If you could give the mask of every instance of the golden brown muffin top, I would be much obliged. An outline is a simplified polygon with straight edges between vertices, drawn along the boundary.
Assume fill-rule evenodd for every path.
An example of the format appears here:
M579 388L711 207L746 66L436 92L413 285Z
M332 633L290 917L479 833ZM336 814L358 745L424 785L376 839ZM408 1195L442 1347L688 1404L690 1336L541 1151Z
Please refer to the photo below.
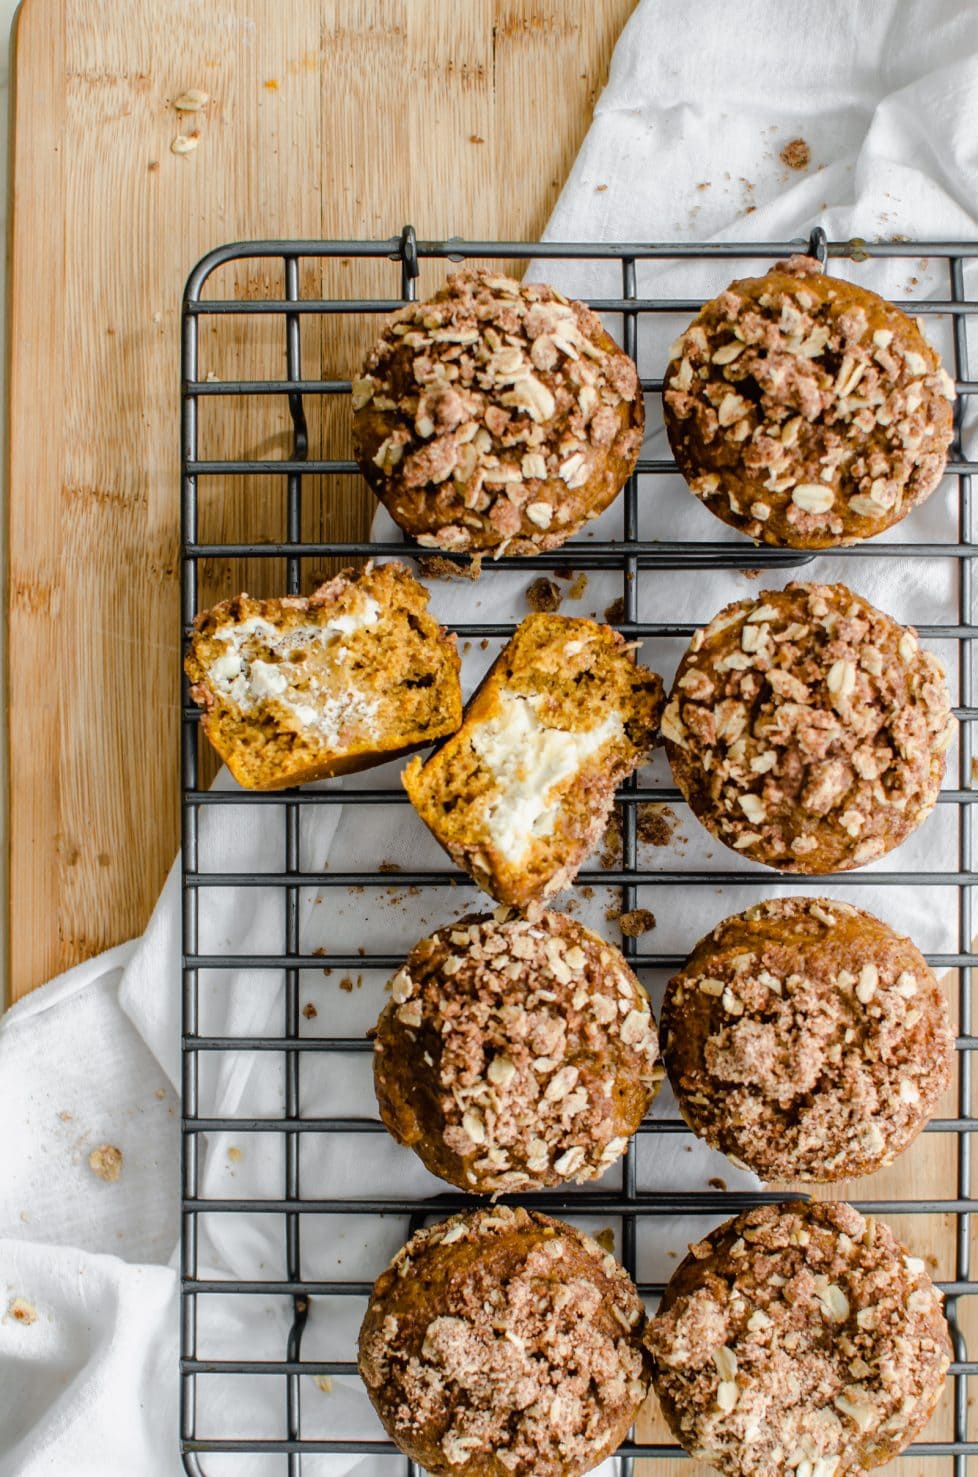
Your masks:
M614 1257L569 1225L527 1209L499 1207L458 1217L417 1233L377 1282L360 1337L360 1369L372 1398L394 1439L433 1472L555 1477L586 1471L618 1444L648 1388L641 1338L644 1310L633 1283Z
M492 547L516 538L530 550L557 547L586 517L585 492L599 463L611 456L632 462L640 444L644 410L635 365L605 332L596 313L545 284L525 284L486 270L466 269L455 274L431 300L409 304L394 314L352 386L355 423L367 474L375 482L374 469L386 483L384 498L402 523L408 509L427 526L417 500L429 495L437 505L442 522L417 536L422 545L450 549ZM384 438L373 451L378 416L383 418ZM600 502L603 507L617 491L620 481ZM546 487L556 481L561 497Z
M946 1005L935 978L916 947L870 914L844 903L820 898L789 898L763 902L723 922L697 944L683 969L669 982L663 1007L662 1037L671 1082L690 1125L710 1143L769 1180L803 1179L825 1181L870 1173L906 1147L933 1112L950 1076L954 1046Z
M468 917L418 943L391 982L392 997L377 1024L375 1074L385 1120L398 1137L419 1149L431 1169L467 1189L499 1192L590 1180L601 1174L623 1154L663 1074L656 1066L658 1039L647 996L621 954L571 918L546 911L534 922L500 911L501 917Z
M699 819L727 844L760 862L788 871L821 873L858 866L880 856L904 839L935 805L955 727L942 665L934 655L920 648L913 628L901 626L845 586L797 583L730 604L695 635L679 667L661 727L676 780Z
M790 1468L818 1477L845 1477L880 1464L903 1448L923 1427L939 1395L951 1352L941 1301L920 1260L906 1255L888 1227L845 1204L794 1204L758 1206L719 1227L691 1249L667 1286L659 1312L649 1323L645 1338L654 1360L654 1384L672 1430L692 1454L733 1477L778 1477Z
M693 491L721 518L764 542L821 548L869 537L894 523L933 490L941 476L951 438L954 385L915 321L868 289L826 275L814 260L798 255L771 268L764 277L737 280L706 306L674 346L665 380L664 401L670 441Z

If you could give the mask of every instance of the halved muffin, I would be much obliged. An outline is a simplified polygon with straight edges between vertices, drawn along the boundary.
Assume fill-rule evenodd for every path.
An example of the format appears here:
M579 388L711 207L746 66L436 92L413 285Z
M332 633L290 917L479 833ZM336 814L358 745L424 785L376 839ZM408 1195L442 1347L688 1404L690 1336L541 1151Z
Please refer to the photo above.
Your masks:
M417 812L455 862L497 901L520 908L543 901L569 884L605 829L617 784L645 760L656 736L662 703L661 678L633 662L632 647L610 627L588 619L536 613L523 621L466 707L462 728L425 761L412 760L402 779Z
M204 709L203 730L236 780L247 789L272 790L371 767L453 733L462 719L457 641L427 613L428 593L398 562L343 571L309 596L259 600L243 594L198 615L185 662L194 701Z

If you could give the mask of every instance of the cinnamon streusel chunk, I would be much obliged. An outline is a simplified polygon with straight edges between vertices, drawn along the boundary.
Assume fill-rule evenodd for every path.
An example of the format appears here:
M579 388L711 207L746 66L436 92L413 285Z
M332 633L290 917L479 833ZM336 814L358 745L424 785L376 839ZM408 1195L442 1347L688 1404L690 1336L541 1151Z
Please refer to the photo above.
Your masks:
M386 1430L404 1452L436 1477L574 1477L601 1463L623 1440L648 1390L648 1364L641 1338L645 1312L633 1283L614 1257L569 1225L536 1212L500 1207L460 1216L416 1233L376 1282L360 1334L358 1367Z
M398 1141L412 1147L430 1171L466 1191L489 1192L536 1189L599 1177L624 1153L664 1074L656 1064L659 1042L646 993L620 953L573 919L555 912L545 912L534 923L522 918L467 917L417 944L391 983L391 998L380 1017L375 1034L374 1081L383 1122Z
M524 284L488 271L468 269L455 273L431 300L407 305L392 317L353 385L355 452L367 481L399 525L426 547L528 555L556 548L611 503L636 464L644 425L644 404L634 364L605 331L595 313L544 284Z
M848 1204L791 1203L759 1206L722 1225L694 1247L672 1277L645 1337L654 1361L653 1383L671 1430L690 1453L732 1477L779 1477L790 1471L806 1477L853 1477L896 1456L924 1427L939 1398L952 1353L939 1293L925 1272L923 1262L906 1254L885 1224L863 1216Z
M720 840L751 858L782 870L815 874L855 868L882 855L907 838L935 806L955 728L942 663L920 647L914 629L901 626L845 586L796 583L731 604L695 635L679 667L663 718L662 732L675 779L697 817Z
M665 378L664 416L671 447L692 490L717 517L763 543L820 549L870 538L898 521L933 491L942 476L951 439L954 384L915 321L868 289L825 275L813 258L798 256L772 267L764 277L737 280L707 305L674 345Z
M420 758L408 764L401 778L419 815L454 861L497 901L520 908L539 904L568 885L603 833L614 802L615 786L647 758L657 733L663 695L659 676L633 662L633 647L609 627L584 618L537 613L524 619L466 707L461 728L422 763Z
M795 897L762 902L723 922L697 944L682 971L668 983L662 1014L662 1043L667 1069L681 1112L696 1134L766 1180L832 1181L871 1173L904 1151L932 1115L951 1075L954 1045L945 999L916 945L868 913L832 899Z

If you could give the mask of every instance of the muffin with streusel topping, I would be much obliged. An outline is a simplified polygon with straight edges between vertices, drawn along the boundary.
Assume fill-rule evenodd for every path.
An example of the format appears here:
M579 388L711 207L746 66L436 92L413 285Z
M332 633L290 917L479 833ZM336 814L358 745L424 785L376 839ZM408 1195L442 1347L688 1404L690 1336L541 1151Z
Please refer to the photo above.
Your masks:
M934 1112L951 1076L954 1044L946 1003L936 980L916 946L870 914L847 903L821 898L796 897L764 901L722 922L696 945L682 970L668 983L660 1027L666 1066L682 1115L697 1134L766 1181L804 1180L820 1183L873 1173L909 1146Z
M816 874L854 868L881 856L906 839L935 806L955 728L943 667L936 656L920 648L917 636L843 585L793 584L730 604L695 635L679 666L662 722L662 733L675 779L698 819L719 839L746 856L780 870Z
M435 549L529 555L558 547L611 503L634 468L642 441L644 405L635 365L606 332L595 312L544 284L524 284L485 270L458 271L429 301L408 304L391 318L353 385L355 454L367 481L397 523L423 545Z
M462 1189L477 1192L528 1190L598 1178L624 1153L660 1082L657 1033L646 993L620 953L573 919L549 910L532 922L520 917L469 916L418 943L391 982L391 995L375 1030L374 1081L382 1118L393 1137L415 1151L430 1171Z
M417 1232L375 1284L359 1338L359 1369L370 1397L388 1433L403 1452L436 1477L576 1477L598 1465L621 1444L648 1391L648 1359L642 1345L644 1307L633 1282L613 1256L567 1223L524 1208L499 1207L457 1217Z
M589 619L539 613L525 617L466 705L460 729L423 761L409 762L401 779L419 816L453 860L499 903L533 909L569 885L604 832L613 809L616 786L648 758L657 734L662 704L661 678L634 662L634 647L610 627Z
M654 1361L654 1386L670 1429L690 1454L732 1477L780 1477L791 1470L807 1477L856 1477L896 1456L923 1429L940 1396L952 1353L940 1294L927 1275L922 1260L908 1256L885 1224L859 1213L851 1205L793 1202L758 1206L721 1225L691 1249L670 1280L645 1338Z
M738 280L706 305L673 347L663 395L666 430L678 465L695 495L721 520L767 544L816 549L857 542L883 532L931 494L943 473L952 436L954 384L915 321L867 288L828 276L810 257L798 256L772 267L764 277Z

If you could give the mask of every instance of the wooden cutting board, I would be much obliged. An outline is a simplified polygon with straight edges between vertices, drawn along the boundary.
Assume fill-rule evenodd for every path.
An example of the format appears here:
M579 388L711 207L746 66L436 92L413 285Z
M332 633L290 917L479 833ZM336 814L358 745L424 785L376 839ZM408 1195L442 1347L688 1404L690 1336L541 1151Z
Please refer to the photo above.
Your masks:
M180 298L188 271L204 252L224 241L253 237L387 237L411 220L421 235L532 239L541 232L587 127L616 40L633 0L169 0L25 0L18 15L12 68L13 116L9 428L10 996L17 998L50 976L142 930L178 847L178 399ZM194 152L171 153L173 137L195 126L174 111L172 101L191 87L210 94ZM366 533L370 499L352 481L336 518L349 537Z

